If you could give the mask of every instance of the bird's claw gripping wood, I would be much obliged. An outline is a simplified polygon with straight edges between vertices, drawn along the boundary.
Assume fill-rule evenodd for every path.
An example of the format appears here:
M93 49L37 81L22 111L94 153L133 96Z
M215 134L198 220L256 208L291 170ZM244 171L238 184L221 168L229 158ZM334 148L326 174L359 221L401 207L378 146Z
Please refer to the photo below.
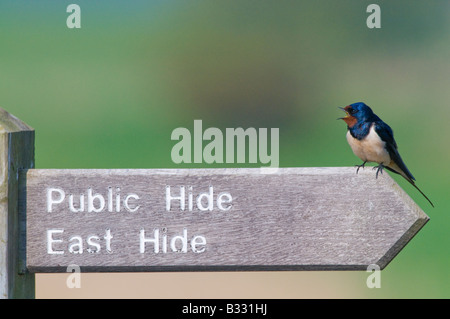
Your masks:
M365 165L367 162L368 161L364 161L363 164L359 165L355 165L355 167L357 167L356 173L358 174L360 168L362 167L364 170Z
M373 167L373 170L377 169L376 176L376 178L378 178L378 174L381 173L382 175L384 167L382 164L378 164L380 165Z

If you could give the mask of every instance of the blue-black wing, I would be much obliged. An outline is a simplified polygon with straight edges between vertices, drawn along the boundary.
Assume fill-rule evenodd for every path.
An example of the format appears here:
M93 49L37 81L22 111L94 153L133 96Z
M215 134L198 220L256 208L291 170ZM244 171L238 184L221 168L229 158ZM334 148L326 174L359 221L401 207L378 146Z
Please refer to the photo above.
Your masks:
M434 208L434 206L430 199L416 186L414 181L415 179L404 163L398 151L396 142L395 142L392 129L385 123L378 118L374 122L374 127L375 131L384 142L386 143L385 146L389 154L391 159L397 165L393 167L383 166L388 170L401 175L423 195ZM398 168L401 171L397 171Z
M382 140L386 143L385 146L391 158L402 172L398 172L390 167L385 166L385 168L397 174L404 175L411 180L411 183L415 179L404 163L398 151L396 142L394 138L392 129L387 124L380 120L374 122L374 128L376 132Z

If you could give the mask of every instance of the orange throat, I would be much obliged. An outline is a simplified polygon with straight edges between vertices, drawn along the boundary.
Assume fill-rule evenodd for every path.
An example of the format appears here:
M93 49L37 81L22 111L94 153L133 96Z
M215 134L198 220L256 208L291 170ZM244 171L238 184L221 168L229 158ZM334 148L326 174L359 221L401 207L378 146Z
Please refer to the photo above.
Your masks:
M341 118L345 121L349 128L351 128L357 123L357 119L354 117L350 115L345 116L347 117Z

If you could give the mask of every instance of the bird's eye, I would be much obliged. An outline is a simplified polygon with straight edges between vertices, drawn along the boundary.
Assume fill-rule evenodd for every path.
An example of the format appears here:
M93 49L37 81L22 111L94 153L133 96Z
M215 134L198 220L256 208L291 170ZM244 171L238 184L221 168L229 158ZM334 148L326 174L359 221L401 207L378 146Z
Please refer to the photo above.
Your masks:
M356 110L352 108L352 109L349 110L350 115L351 114L353 114L357 113L357 110Z

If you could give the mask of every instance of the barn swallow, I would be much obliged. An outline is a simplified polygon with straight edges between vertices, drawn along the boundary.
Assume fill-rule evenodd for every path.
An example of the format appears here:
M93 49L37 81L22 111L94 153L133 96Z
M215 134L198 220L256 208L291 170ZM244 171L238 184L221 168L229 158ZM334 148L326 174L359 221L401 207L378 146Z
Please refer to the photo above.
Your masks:
M423 195L434 208L433 204L430 200L415 184L415 179L404 163L398 151L397 145L391 127L374 114L371 108L361 101L347 106L343 108L339 108L346 112L346 116L338 119L342 119L346 122L348 130L346 135L347 140L355 155L359 157L363 162L361 165L356 165L358 174L359 169L364 167L367 162L375 162L379 164L373 168L377 170L376 179L379 173L382 173L384 168L394 173L401 175Z

